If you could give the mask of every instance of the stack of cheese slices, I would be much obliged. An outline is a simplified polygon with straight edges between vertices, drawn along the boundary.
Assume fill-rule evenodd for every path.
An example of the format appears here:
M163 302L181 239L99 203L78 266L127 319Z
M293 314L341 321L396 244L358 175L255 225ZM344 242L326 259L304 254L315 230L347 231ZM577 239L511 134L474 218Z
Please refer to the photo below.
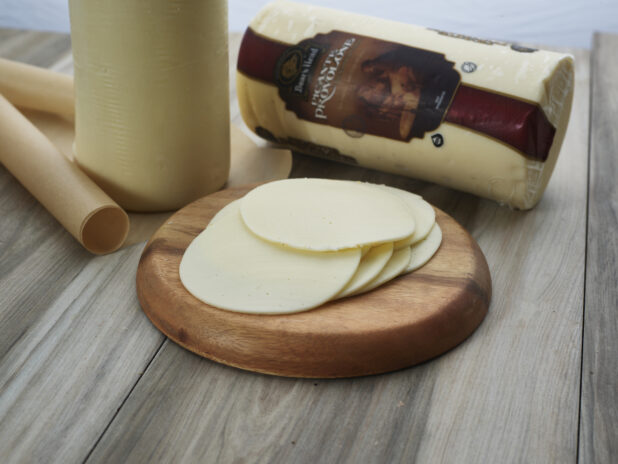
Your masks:
M182 283L191 294L209 305L232 311L259 314L281 314L299 312L317 307L328 301L367 292L402 274L413 271L426 263L439 248L442 238L433 207L418 195L387 186L349 181L318 179L288 179L259 186L240 199L229 204L216 214L207 227L188 247L182 259L179 270Z

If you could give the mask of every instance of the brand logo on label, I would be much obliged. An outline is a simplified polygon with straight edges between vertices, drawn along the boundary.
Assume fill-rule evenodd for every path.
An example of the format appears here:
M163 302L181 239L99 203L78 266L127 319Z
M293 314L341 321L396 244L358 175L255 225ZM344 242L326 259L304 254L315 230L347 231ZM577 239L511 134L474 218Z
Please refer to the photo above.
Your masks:
M282 56L278 68L277 79L281 85L289 85L296 79L300 72L303 59L303 54L301 49L297 48L291 48Z
M276 66L275 75L276 81L280 89L284 89L291 94L300 96L306 101L308 97L308 87L311 77L314 72L314 67L315 61L319 59L324 49L318 44L306 43L301 46L289 48L279 59Z

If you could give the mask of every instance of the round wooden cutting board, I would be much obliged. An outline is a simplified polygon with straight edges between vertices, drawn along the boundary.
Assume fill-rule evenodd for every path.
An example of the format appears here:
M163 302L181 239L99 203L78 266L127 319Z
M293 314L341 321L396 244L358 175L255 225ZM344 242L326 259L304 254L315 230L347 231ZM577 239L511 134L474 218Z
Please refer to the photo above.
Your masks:
M144 249L137 271L137 292L141 306L154 325L176 343L200 355L218 362L248 370L284 376L326 378L358 376L392 371L416 364L441 354L460 343L473 332L486 315L491 297L491 279L486 261L478 245L458 223L437 208L437 220L444 234L441 247L428 264L414 272L400 277L368 293L328 303L314 310L288 315L256 315L236 313L214 308L193 297L182 285L178 270L183 253L192 240L205 228L214 214L230 202L243 196L251 187L224 190L200 199L177 212L155 233Z

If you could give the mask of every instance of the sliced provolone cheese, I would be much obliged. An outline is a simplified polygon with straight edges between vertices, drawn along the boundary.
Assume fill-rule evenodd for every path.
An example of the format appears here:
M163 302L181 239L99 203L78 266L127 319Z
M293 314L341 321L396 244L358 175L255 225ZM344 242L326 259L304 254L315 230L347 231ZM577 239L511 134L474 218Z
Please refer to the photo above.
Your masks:
M432 206L420 196L404 190L384 185L377 186L401 198L406 204L414 216L415 222L415 229L413 234L405 239L399 241L394 244L396 250L416 243L424 239L429 233L435 222L435 212Z
M432 228L427 237L419 243L415 244L410 247L411 251L410 260L404 272L411 272L421 267L431 259L440 246L442 239L442 233L440 228L436 222Z
M249 192L241 201L240 210L244 222L253 233L266 240L299 249L321 251L330 251L395 241L409 236L414 232L415 222L407 204L395 195L373 186L357 182L322 179L288 179L262 185Z
M411 253L411 247L406 247L394 252L384 268L375 278L353 293L354 295L366 292L386 283L399 275L404 271L409 262Z
M352 279L337 296L339 298L345 297L354 293L377 276L384 268L392 256L394 247L392 241L372 248L363 256L357 270Z
M297 312L313 308L322 304L338 294L353 276L360 262L361 250L358 248L335 252L311 252L295 250L265 241L254 235L245 227L240 214L240 201L235 201L224 208L215 219L188 247L182 259L179 272L182 283L190 293L202 301L218 308L241 312L264 314L280 314Z

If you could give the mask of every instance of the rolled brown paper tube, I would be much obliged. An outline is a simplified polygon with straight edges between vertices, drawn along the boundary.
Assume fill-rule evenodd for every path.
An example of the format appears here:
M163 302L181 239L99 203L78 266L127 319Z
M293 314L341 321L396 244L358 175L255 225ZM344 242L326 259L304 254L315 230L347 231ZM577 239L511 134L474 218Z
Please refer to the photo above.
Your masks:
M34 66L0 58L0 93L15 106L58 114L71 121L74 119L74 111L75 102L73 88L73 77Z
M58 151L56 147L10 103L0 94L0 161L42 205L88 250L96 254L105 254L116 250L121 246L127 235L129 227L129 218L125 212L74 164Z

